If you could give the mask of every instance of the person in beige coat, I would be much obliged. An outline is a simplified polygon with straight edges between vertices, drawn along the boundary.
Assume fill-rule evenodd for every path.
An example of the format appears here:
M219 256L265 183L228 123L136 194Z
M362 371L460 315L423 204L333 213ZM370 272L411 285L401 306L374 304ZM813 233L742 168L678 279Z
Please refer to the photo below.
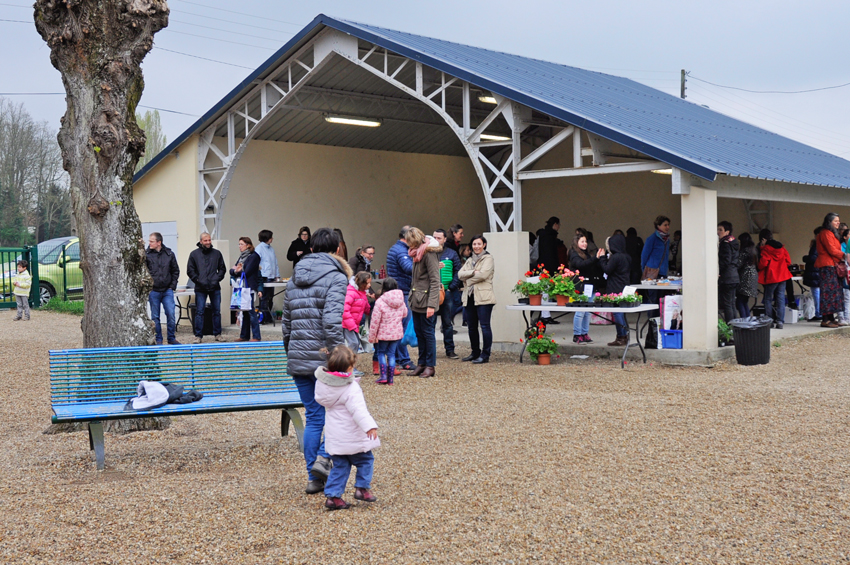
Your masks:
M408 301L412 312L413 326L418 342L419 355L416 369L407 375L427 378L435 376L436 354L436 346L435 327L437 318L435 314L440 305L440 266L439 257L443 249L439 242L431 236L426 236L419 228L411 227L405 235L405 240L412 263L411 285Z
M471 361L475 364L487 363L490 357L492 342L492 332L490 324L491 314L496 301L493 288L494 262L493 256L486 251L487 242L483 235L477 235L472 238L471 245L473 253L458 273L458 278L465 283L462 296L462 302L466 308L469 335L472 353L461 361ZM479 334L479 323L483 337L483 348L480 347Z

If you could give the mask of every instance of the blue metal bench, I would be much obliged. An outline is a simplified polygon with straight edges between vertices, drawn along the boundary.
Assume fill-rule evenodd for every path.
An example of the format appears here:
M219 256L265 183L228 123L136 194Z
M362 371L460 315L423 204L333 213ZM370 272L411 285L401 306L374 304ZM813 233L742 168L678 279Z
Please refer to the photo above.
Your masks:
M303 407L293 379L287 373L287 359L283 342L271 342L210 344L146 347L75 349L50 351L51 404L54 414L53 423L88 422L90 449L94 450L98 469L103 470L105 461L103 420L257 410L282 409L281 434L286 437L291 421L295 429L299 447L303 451L303 422L297 408ZM194 389L204 394L200 401L188 404L170 404L151 410L125 410L126 401L135 396L139 380L155 380L184 386L186 390Z

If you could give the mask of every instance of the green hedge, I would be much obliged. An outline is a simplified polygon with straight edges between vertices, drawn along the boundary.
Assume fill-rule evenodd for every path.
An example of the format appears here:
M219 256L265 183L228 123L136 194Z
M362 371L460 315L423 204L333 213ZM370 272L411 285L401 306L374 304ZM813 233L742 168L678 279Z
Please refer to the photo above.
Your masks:
M52 297L49 301L42 309L56 312L82 316L84 312L84 301L64 301L58 297Z

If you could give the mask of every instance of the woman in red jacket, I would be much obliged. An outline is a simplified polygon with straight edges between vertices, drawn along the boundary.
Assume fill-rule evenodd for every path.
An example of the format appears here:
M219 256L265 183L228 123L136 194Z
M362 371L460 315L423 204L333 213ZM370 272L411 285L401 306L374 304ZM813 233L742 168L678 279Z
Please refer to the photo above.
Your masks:
M836 265L845 260L844 253L842 252L838 230L840 219L836 213L828 213L824 219L823 228L817 237L816 243L818 256L814 266L818 270L820 277L820 303L822 320L821 327L839 327L835 314L843 312L844 308L843 301L843 292L836 271Z
M785 295L785 282L792 277L789 268L791 262L790 255L780 242L773 239L772 231L763 228L759 234L760 257L758 267L758 282L764 286L763 302L766 315L774 320L776 329L782 329L784 325L785 309L786 304Z

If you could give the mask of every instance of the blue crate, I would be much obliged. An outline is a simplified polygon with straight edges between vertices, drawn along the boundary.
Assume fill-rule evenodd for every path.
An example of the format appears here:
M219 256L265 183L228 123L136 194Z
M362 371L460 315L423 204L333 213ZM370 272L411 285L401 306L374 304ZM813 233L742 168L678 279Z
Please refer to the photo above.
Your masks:
M662 349L682 349L682 330L666 330L662 329L660 330L662 341Z

